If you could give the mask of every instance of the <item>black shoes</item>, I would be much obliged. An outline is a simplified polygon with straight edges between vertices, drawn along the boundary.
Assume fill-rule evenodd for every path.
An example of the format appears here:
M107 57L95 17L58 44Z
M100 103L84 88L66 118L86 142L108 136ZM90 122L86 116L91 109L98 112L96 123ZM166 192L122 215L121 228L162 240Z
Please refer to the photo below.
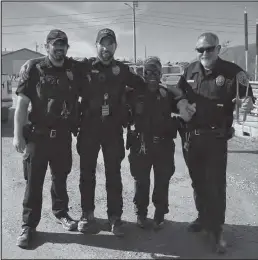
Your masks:
M36 230L35 228L28 227L24 227L23 229L22 227L22 231L21 233L17 239L17 241L16 245L24 249L28 248L32 239L33 234L37 231Z
M57 218L59 223L61 223L64 229L68 231L72 231L77 229L77 222L72 219L68 214L65 214L65 215L59 218Z
M155 211L154 218L154 230L158 230L162 228L163 228L164 224L164 214L158 213L160 212Z
M188 227L188 231L191 232L200 232L204 229L203 228L202 224L199 218L198 218L191 223L190 224Z
M144 216L138 215L137 218L137 224L140 228L145 229L147 226L147 221L146 216Z
M80 220L78 224L78 231L84 233L96 234L100 232L100 229L96 220L93 212L83 212Z
M123 224L120 218L115 217L111 217L109 220L110 227L110 231L116 236L119 237L123 237L125 235L123 227Z

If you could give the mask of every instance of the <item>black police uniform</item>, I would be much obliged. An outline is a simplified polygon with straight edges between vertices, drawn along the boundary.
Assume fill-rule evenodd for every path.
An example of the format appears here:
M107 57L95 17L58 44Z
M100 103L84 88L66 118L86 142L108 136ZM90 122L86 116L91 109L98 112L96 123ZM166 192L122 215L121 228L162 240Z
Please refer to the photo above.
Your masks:
M234 103L232 101L236 96L236 82L237 78L239 82L239 94L240 98L245 96L247 79L245 74L241 68L235 64L218 58L214 69L206 73L199 61L190 64L186 69L177 86L184 91L190 103L196 103L196 112L190 122L185 125L181 130L181 135L186 134L183 137L183 143L186 162L188 166L193 188L194 189L196 206L199 213L198 219L204 228L218 235L220 235L225 220L226 200L226 178L227 156L227 140L232 137L232 130ZM249 89L249 96L253 96L251 86Z
M29 115L29 124L24 127L24 135L27 145L27 151L24 163L24 174L27 181L23 205L23 227L30 227L35 228L38 224L41 218L42 198L42 192L45 175L49 163L52 176L51 194L52 200L52 211L57 218L63 217L68 211L68 198L66 186L67 177L71 170L72 163L71 140L72 142L71 131L76 134L78 115L78 83L74 63L66 58L62 67L54 67L47 56L43 61L36 63L30 70L28 80L20 82L17 89L16 94L23 94L29 98L32 106Z
M114 218L120 219L123 207L121 174L120 170L121 166L121 162L125 157L123 134L124 111L123 96L126 85L139 89L144 88L143 79L131 72L128 66L118 61L114 60L108 65L104 65L98 58L89 58L90 71L85 73L84 77L88 78L89 84L82 89L82 100L81 104L82 110L81 126L77 141L77 150L80 156L80 178L81 206L84 213L94 212L95 206L94 202L96 181L95 174L96 165L99 151L101 146L104 158L106 180L107 200L107 212L109 219Z
M131 141L129 159L131 173L135 181L135 189L134 202L137 216L146 218L149 203L150 173L152 166L154 170L154 188L152 197L152 201L156 209L154 219L158 224L164 220L164 214L169 212L168 205L168 201L169 181L175 170L174 158L175 146L173 139L176 135L177 130L176 119L171 117L171 112L178 112L176 106L177 102L172 93L162 86L159 86L158 90L153 93L147 89L143 95L139 94L135 91L134 95L130 94L133 119L131 123L135 123L134 137Z

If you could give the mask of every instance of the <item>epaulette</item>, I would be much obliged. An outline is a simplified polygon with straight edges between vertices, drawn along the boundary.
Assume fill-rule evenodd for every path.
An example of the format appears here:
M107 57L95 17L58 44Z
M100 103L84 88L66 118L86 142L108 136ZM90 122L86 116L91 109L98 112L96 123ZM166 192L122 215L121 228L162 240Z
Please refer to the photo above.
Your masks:
M93 65L97 60L97 58L95 57L90 57L88 60L90 65L91 63Z

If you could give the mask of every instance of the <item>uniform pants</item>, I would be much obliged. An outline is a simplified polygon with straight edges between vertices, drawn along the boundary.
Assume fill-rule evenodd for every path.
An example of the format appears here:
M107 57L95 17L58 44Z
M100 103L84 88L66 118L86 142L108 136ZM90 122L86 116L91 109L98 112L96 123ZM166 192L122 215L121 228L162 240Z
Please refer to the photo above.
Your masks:
M111 131L107 132L103 129L101 133L97 131L95 134L89 133L86 129L81 131L77 140L77 150L80 156L80 182L79 187L81 195L81 206L83 212L93 212L95 209L95 198L96 176L96 167L99 150L101 146L104 158L106 182L107 202L107 214L110 220L111 217L121 218L123 206L122 190L121 167L121 163L125 156L124 143L122 129L116 133Z
M140 145L139 140L132 145L129 156L130 168L131 173L135 181L135 193L133 201L135 205L136 215L147 216L148 207L149 203L150 175L152 165L154 170L154 188L152 196L152 201L156 209L157 215L163 215L169 212L168 194L169 190L169 182L171 177L175 171L174 159L175 145L173 139L166 139L157 144L152 143L146 144L147 150L147 154L139 154Z
M51 192L52 204L52 211L56 217L63 217L68 211L68 204L69 200L67 192L67 187L66 185L67 177L71 170L72 162L71 141L72 141L70 132L58 137L58 132L56 138L51 138L44 136L35 136L35 138L27 144L27 147L23 162L25 179L27 180L25 193L23 203L23 226L27 226L36 228L39 223L41 217L42 201L42 193L45 175L47 170L48 164L49 162L52 178Z
M226 199L226 178L227 156L227 140L224 138L218 138L214 135L194 135L191 137L188 155L188 163L189 173L192 180L192 184L194 191L196 205L199 215L200 220L204 227L208 230L216 232L220 231L222 225L225 221Z

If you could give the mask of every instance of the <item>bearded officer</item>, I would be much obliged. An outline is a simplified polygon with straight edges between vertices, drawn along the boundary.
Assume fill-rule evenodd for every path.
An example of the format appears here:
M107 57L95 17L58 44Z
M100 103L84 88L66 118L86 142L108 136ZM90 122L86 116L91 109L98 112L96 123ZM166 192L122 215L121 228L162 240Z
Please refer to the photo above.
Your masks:
M52 202L52 210L55 216L66 230L73 230L77 228L77 224L68 214L68 196L66 186L67 177L71 170L72 163L71 140L71 132L76 133L77 123L78 87L79 81L77 75L74 71L74 64L66 58L66 54L69 47L67 35L63 31L57 30L51 30L47 37L45 46L48 56L35 63L31 67L28 73L29 75L27 80L20 80L16 93L18 95L17 104L14 117L14 133L13 144L17 151L21 153L25 151L24 168L24 174L27 181L23 204L23 221L21 234L18 238L17 243L19 247L26 248L30 246L31 238L37 227L41 218L42 198L42 192L44 180L49 162L52 178L51 194ZM31 111L27 117L28 107L31 102ZM25 124L29 118L29 124Z
M226 242L223 238L222 233L225 220L226 200L226 176L228 139L232 138L233 130L232 126L233 120L233 113L235 105L236 95L243 99L243 109L247 111L251 110L253 106L252 100L253 96L246 74L240 67L233 63L223 60L218 57L221 48L217 35L210 33L204 33L197 39L196 48L198 61L194 62L187 67L178 84L179 89L183 90L189 101L196 103L196 113L188 123L184 126L184 133L183 144L185 151L185 157L194 190L195 196L196 207L198 211L198 218L190 225L189 230L195 232L206 230L214 242L217 252L222 253L226 252Z
M122 185L121 174L121 162L125 156L123 134L122 126L124 121L123 104L123 96L126 86L143 90L145 87L143 79L139 76L131 72L128 66L114 59L114 55L117 47L117 43L115 33L110 29L106 28L99 31L96 40L97 57L89 59L90 71L87 76L89 81L89 87L83 89L82 96L82 122L77 144L78 152L80 155L80 181L81 203L83 213L78 225L78 230L82 232L98 232L94 212L95 207L96 165L99 151L101 146L104 158L106 180L107 202L107 214L111 230L115 235L120 236L124 235L121 218L123 210Z

